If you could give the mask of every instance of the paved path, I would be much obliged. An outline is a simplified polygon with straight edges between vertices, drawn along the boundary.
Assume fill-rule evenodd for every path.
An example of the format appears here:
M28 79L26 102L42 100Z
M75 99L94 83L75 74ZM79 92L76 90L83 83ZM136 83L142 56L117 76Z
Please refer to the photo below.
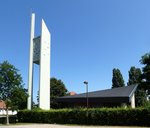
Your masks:
M0 128L129 128L129 127L125 127L121 126L120 127L118 126L70 126L62 125L48 124L27 124L23 125L12 125L8 126L0 125ZM147 127L131 127L132 128L149 128Z

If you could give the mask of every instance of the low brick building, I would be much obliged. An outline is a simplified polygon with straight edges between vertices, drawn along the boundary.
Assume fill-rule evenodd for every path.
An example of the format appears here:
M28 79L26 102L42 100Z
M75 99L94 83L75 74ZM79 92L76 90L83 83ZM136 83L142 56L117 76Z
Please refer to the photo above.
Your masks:
M5 109L6 109L6 105L4 101L2 100L0 100L0 110Z
M6 115L6 105L4 101L2 100L0 100L0 116L2 116ZM17 113L17 111L15 111L9 110L8 113L10 115L16 115Z

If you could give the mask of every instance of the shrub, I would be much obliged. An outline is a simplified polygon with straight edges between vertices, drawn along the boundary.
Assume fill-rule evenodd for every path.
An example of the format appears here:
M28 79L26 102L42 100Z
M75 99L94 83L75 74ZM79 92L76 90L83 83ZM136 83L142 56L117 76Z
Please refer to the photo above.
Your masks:
M121 108L94 108L88 109L88 112L86 108L82 108L78 109L64 109L45 111L41 110L35 111L31 111L27 110L21 111L18 112L18 120L19 122L38 123L49 123L54 124L52 123L61 124L72 124L91 125L116 125L125 126L129 125L134 126L150 126L149 117L150 119L150 109L145 108L139 108L133 109L129 108L125 109Z
M9 116L9 122L12 123L16 123L17 121L17 116L15 115L13 116ZM6 117L0 117L0 124L6 124Z

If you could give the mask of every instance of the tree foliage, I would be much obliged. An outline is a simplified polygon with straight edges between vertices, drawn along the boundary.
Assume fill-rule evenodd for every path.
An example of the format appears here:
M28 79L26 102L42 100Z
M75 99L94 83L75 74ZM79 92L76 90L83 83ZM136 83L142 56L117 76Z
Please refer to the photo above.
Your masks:
M16 69L13 65L12 66L9 62L5 61L2 63L0 63L0 99L4 101L5 101L5 102L8 107L12 107L14 106L18 108L19 109L20 109L26 108L27 104L26 106L27 96L28 96L25 89L23 88L23 84L21 83L23 83L21 75L17 72L20 70Z
M23 89L22 84L22 78L20 74L18 74L18 69L17 69L12 65L8 62L6 61L2 62L4 63L0 63L0 100L3 100L5 102L6 106L6 110L7 116L6 115L7 124L9 124L9 119L8 110L11 106L11 109L13 109L13 107L18 108L22 104L22 100L18 99L24 96L22 95L26 92L20 89ZM27 95L23 95L25 96L24 99L27 98Z
M147 98L147 96L144 90L139 88L140 87L138 87L135 93L135 102L136 106L144 106L147 101L146 96Z
M18 70L12 65L10 64L6 61L4 61L4 62L0 64L0 98L5 101L6 100L11 96L13 90L21 85L22 81L21 75L17 73Z
M131 85L136 84L140 84L141 82L141 73L142 75L141 70L140 68L135 68L137 67L132 66L129 71L128 74L129 72L129 79L127 84L128 86Z
M64 96L68 94L68 91L65 86L63 82L62 81L55 78L51 78L50 81L50 95L51 103L50 101L51 105L51 108L57 108L61 107L61 103L60 105L56 100L57 96L58 97Z
M129 86L135 84L139 85L138 86L137 89L135 93L135 102L136 106L141 106L145 104L146 100L146 95L145 91L141 88L142 84L142 82L141 84L142 80L141 77L142 73L140 68L135 68L137 67L132 66L129 71L129 79L127 85Z
M119 69L114 68L113 71L112 85L112 88L121 87L125 86L123 77Z
M142 86L143 84L142 88L145 90L149 90L148 91L150 95L150 53L146 53L146 54L142 56L140 61L142 65L143 63L144 67L142 69L143 73L142 74Z
M15 107L20 110L25 109L26 109L27 105L27 100L28 94L27 93L27 89L26 89L22 87L18 87L20 88L16 88L12 93L11 98L14 105L14 107Z

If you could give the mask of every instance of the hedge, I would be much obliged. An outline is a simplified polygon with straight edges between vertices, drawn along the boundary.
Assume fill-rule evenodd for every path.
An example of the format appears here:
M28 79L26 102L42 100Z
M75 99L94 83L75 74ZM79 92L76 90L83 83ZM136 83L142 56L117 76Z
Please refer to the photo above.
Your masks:
M9 116L9 122L12 123L16 123L17 121L17 116L13 115L15 116ZM6 117L4 117L0 116L0 124L6 124Z
M121 108L99 108L87 109L89 110L85 109L81 108L82 109L64 109L45 111L41 111L43 110L37 111L31 111L27 110L21 111L18 112L18 120L19 122L38 123L46 123L55 124L53 123L60 124L71 124L90 125L107 125L130 126L150 126L150 120L149 122L150 116L150 109L139 108L133 109L129 108L125 109Z

